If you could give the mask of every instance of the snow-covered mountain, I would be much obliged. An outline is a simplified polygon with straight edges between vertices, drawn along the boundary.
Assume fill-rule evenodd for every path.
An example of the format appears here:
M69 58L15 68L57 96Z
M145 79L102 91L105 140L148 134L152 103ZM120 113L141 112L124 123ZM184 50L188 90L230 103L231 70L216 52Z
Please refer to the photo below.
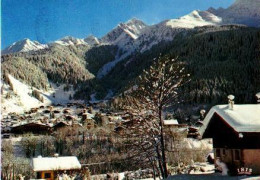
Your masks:
M87 45L87 43L82 39L75 38L70 36L67 36L65 37L53 42L52 44L57 44L66 46L73 45L78 45L82 44Z
M224 24L243 24L251 26L260 26L260 0L236 0L235 3L226 9L221 8L217 9L211 8L206 11L195 10L188 14L179 18L167 20L154 25L147 25L140 20L134 18L124 23L120 23L113 29L101 38L100 39L91 35L84 39L80 39L68 36L48 44L41 44L35 41L31 41L28 39L16 42L1 52L4 54L18 52L24 52L33 50L35 51L39 49L47 48L51 44L55 44L67 46L72 45L85 45L89 46L106 45L114 45L118 46L118 52L114 60L104 65L99 71L97 75L100 79L104 76L119 62L128 56L137 51L142 53L148 50L153 46L163 41L171 41L179 32L196 27L209 25L212 26Z
M236 0L235 3L226 9L220 8L218 9L210 8L208 11L222 18L224 24L243 24L249 26L260 27L260 0Z
M125 23L121 23L117 25L114 29L101 38L101 40L103 43L114 44L121 44L126 41L126 39L130 40L134 40L138 38L140 33L141 33L144 28L148 26L147 25L141 21L137 19L134 18Z
M207 11L203 11L195 10L189 14L177 19L172 19L167 21L166 24L167 26L171 26L173 28L193 28L197 26L214 25L220 24L222 21L223 20L219 17Z
M48 45L42 44L38 43L40 42L35 41L31 41L31 40L26 38L26 39L21 40L14 43L2 51L2 54L8 54L17 52L21 52L34 51L41 49L44 49L48 47Z
M84 40L86 43L92 46L95 45L99 45L100 43L100 42L98 38L92 35L89 36L84 39Z
M119 62L136 51L142 52L142 53L148 50L153 46L163 41L172 41L176 34L182 31L199 26L212 25L216 25L220 24L222 19L209 12L196 10L191 13L180 18L176 19L167 20L155 25L150 26L146 25L141 21L136 19L131 20L124 24L122 23L120 24L100 40L105 43L109 43L114 44L119 46L119 52L124 52L117 55L113 61L109 62L102 67L99 71L97 75L98 78L102 78Z

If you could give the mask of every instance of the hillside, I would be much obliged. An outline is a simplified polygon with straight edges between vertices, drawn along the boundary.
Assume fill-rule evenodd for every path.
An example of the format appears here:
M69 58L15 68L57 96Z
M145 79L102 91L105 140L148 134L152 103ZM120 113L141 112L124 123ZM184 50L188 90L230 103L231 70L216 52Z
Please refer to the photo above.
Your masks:
M22 81L27 84L40 89L47 89L49 85L49 81L54 83L58 83L72 85L77 86L81 84L79 83L85 82L94 77L85 67L84 54L90 48L87 46L67 46L53 45L49 47L49 48L37 51L23 52L5 55L2 56L2 70L3 74L9 74Z
M190 103L225 103L227 94L233 94L237 97L236 101L243 103L254 102L254 96L260 89L260 57L259 50L260 30L258 29L235 26L222 26L220 27L210 27L196 28L188 32L181 33L170 43L163 43L156 46L146 53L138 53L120 62L101 82L107 89L112 89L116 92L121 92L129 87L129 83L133 84L134 80L145 68L149 67L154 58L158 57L160 53L163 55L167 55L173 58L177 57L181 61L185 61L192 76L192 80L187 88L189 96Z

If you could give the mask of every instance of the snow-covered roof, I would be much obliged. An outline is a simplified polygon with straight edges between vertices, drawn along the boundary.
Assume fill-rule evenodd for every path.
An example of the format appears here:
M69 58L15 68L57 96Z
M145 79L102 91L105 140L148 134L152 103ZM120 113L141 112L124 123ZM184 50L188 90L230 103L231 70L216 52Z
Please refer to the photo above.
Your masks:
M222 117L224 121L232 127L235 131L239 133L242 132L260 132L260 104L245 104L243 105L234 105L234 106L233 110L229 109L228 105L218 105L211 108L211 109L205 118L203 124L199 131L200 135L203 135L206 130L209 123L215 113Z
M31 164L33 171L37 172L40 171L59 170L66 170L77 169L81 169L81 165L78 160L76 156L66 156L62 157L41 157L33 158Z
M176 119L172 119L170 120L164 120L164 125L178 125L179 124L177 120Z

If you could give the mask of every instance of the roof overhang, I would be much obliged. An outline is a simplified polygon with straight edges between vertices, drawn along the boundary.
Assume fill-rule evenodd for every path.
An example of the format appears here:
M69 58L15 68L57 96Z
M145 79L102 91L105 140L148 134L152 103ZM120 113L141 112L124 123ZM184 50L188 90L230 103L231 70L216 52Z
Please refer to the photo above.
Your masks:
M218 105L211 108L211 109L208 113L203 122L203 126L199 129L199 133L202 137L206 130L215 113L216 114L222 118L225 122L227 124L236 132L239 133L260 133L260 104L247 104L243 105L235 105L233 110L229 109L227 105Z

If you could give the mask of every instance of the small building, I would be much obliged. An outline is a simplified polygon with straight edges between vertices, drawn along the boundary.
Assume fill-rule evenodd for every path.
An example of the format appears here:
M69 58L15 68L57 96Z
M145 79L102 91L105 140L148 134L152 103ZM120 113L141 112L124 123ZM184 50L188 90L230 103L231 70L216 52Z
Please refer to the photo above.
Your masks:
M176 129L181 128L188 128L188 125L184 124L180 124L179 125L178 120L174 119L169 119L171 120L165 120L163 121L163 125L165 129L166 134L171 134L171 133L176 131Z
M227 165L230 174L247 174L260 175L260 104L255 104L235 105L231 98L229 105L218 105L211 108L204 120L204 125L200 128L199 132L202 138L213 138L213 145L214 151L215 163L216 165L216 160L219 160Z
M67 174L71 174L74 172L80 171L81 169L81 165L76 156L67 156L61 157L57 156L53 157L44 157L38 156L40 157L34 158L32 159L31 164L33 171L37 173L37 179L42 179L53 180L57 178L59 174L61 174L65 172L65 170Z
M53 127L53 130L56 131L65 127L71 126L66 122L62 121L59 121L61 122L57 122Z
M93 119L86 119L84 120L83 121L83 126L87 127L87 129L91 129L95 128L95 120Z

